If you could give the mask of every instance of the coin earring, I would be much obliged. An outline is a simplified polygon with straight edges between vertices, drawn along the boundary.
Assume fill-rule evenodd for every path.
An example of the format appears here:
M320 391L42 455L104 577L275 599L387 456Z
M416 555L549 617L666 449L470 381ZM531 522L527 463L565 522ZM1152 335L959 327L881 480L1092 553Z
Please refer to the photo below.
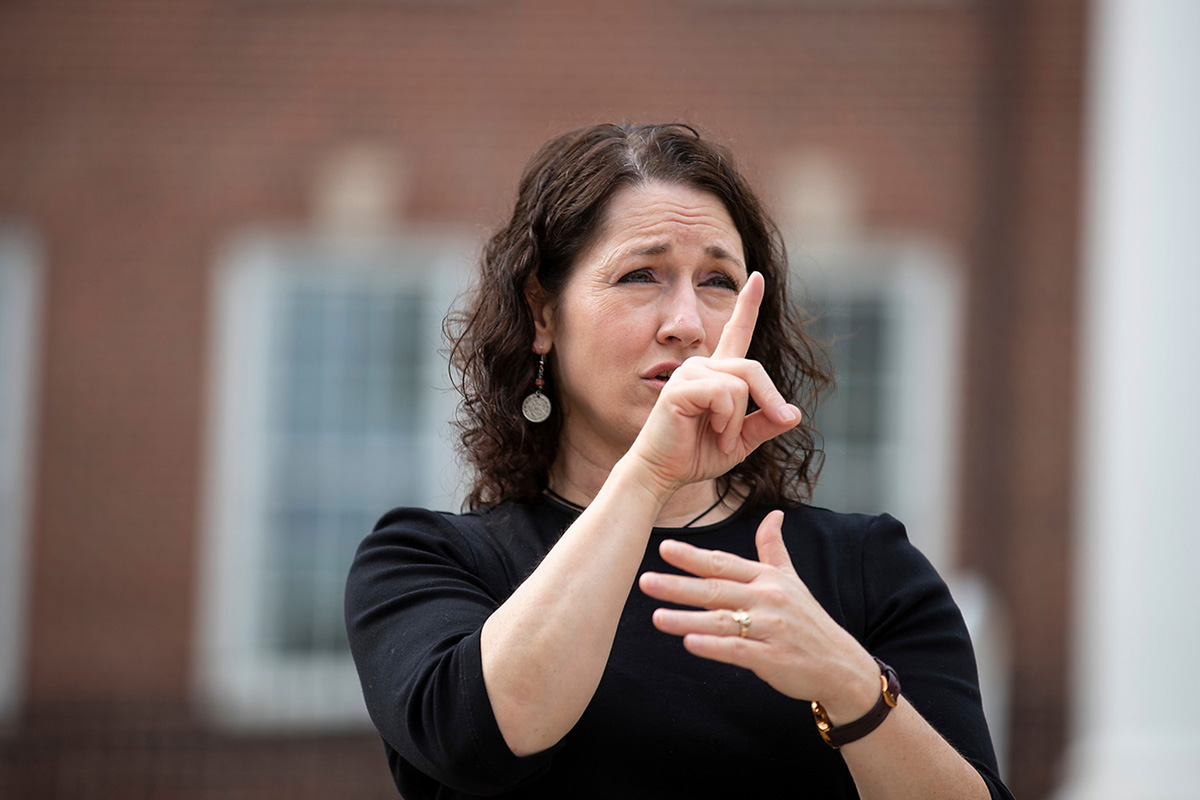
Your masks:
M542 423L549 417L551 410L551 403L549 398L541 391L545 384L544 376L545 364L545 354L541 353L539 361L537 376L534 382L535 386L535 391L526 397L522 404L522 413L527 420L533 423Z

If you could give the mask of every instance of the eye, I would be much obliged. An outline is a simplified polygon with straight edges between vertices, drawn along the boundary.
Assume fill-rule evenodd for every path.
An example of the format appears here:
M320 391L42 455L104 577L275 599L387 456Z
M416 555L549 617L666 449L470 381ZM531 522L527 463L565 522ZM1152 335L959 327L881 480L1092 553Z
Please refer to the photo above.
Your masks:
M655 279L653 274L649 268L643 268L632 271L619 278L618 283L652 283Z
M723 273L719 273L711 276L703 280L700 285L732 290L734 293L740 290L737 282L733 277Z

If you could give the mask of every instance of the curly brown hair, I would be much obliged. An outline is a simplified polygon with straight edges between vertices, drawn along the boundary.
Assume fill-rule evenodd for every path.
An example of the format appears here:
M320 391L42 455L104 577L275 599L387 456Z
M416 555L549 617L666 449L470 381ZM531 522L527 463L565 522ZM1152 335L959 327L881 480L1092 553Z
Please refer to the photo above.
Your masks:
M650 125L597 124L552 138L537 151L522 174L511 219L484 244L476 283L462 308L449 313L443 326L450 346L451 377L462 396L458 417L461 451L474 476L466 504L469 509L504 500L531 500L547 488L550 469L557 455L562 419L557 410L543 424L529 425L520 412L522 400L532 389L537 362L532 353L534 318L525 294L533 278L552 299L560 294L576 261L595 236L611 197L622 187L656 181L679 184L710 192L723 202L741 237L748 268L763 273L767 287L748 357L761 363L782 394L804 411L804 422L789 432L763 444L724 477L746 488L754 502L783 503L808 500L820 468L819 434L809 423L819 394L833 381L824 351L806 333L797 310L788 300L788 262L781 234L723 146L703 140L695 129L685 124ZM553 379L543 390L559 409Z

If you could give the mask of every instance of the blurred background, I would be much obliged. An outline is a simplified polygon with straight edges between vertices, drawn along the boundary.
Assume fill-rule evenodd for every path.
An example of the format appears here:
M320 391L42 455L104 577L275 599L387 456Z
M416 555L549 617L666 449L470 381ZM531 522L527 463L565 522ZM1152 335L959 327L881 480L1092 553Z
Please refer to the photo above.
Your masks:
M730 146L775 213L789 243L794 279L838 359L840 390L819 413L828 455L817 502L844 510L893 512L948 579L975 635L989 716L1007 781L1019 797L1200 797L1176 776L1200 755L1199 708L1177 670L1200 653L1195 632L1168 612L1195 610L1182 569L1198 555L1182 505L1194 481L1197 328L1182 299L1195 296L1196 212L1185 210L1198 179L1194 35L1200 4L1162 0L411 0L0 0L0 798L386 798L396 794L363 706L341 625L341 588L353 549L385 509L402 504L457 510L461 493L446 420L453 413L439 327L488 231L506 216L522 166L538 144L560 131L595 121L687 121ZM1100 775L1137 753L1146 772L1132 793ZM1118 699L1172 748L1127 736Z

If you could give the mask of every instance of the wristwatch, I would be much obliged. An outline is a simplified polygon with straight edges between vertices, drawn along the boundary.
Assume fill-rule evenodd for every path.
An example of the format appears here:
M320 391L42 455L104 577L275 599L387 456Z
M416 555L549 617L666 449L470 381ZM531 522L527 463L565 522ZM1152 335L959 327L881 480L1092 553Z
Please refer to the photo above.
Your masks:
M818 701L812 701L811 705L817 728L825 742L834 749L862 738L877 728L897 704L902 691L897 674L894 669L877 658L873 658L880 668L881 694L874 707L863 716L852 722L835 727L831 723L825 710Z

